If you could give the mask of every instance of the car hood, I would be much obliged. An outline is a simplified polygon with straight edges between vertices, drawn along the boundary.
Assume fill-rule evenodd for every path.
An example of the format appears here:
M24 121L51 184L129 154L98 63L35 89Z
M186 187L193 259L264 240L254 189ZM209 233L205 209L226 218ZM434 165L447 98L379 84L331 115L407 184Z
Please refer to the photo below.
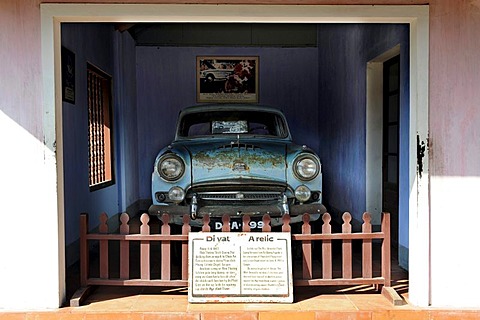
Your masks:
M255 140L243 140L233 139L229 140L183 143L183 147L187 149L191 157L191 164L192 184L229 179L258 179L282 182L286 182L286 158L287 142L267 142Z

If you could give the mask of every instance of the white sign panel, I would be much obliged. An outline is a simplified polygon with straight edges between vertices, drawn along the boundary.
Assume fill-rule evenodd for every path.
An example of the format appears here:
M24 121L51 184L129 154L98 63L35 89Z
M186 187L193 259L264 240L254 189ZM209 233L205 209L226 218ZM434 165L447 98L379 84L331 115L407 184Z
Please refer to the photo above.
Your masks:
M293 302L293 287L291 253L291 233L238 233L223 232L219 233L189 233L189 302L193 303L202 302Z

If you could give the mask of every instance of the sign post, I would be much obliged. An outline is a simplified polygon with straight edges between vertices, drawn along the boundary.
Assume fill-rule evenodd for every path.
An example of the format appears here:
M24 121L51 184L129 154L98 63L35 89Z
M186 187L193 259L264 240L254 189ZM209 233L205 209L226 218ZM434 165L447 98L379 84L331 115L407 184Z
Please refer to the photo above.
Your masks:
M188 290L189 302L193 303L216 302L276 302L289 303L293 302L293 289L291 247L291 233L238 233L223 232L219 233L189 233L189 286Z

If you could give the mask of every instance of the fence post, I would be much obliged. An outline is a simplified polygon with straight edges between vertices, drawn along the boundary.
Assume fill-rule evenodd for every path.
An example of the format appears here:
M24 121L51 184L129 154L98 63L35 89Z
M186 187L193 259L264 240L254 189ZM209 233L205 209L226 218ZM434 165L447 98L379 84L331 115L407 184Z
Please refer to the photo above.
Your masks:
M222 217L222 232L230 232L230 216L226 214L225 213Z
M303 279L313 279L312 260L312 240L302 240L302 246L303 264L302 269ZM311 227L309 223L310 219L310 214L303 214L302 219L303 223L302 228L302 234L311 234Z
M142 280L150 280L150 242L147 240L140 240L140 274ZM148 224L149 220L149 217L147 213L143 213L140 218L142 223L140 227L140 235L150 235L150 228Z
M187 280L188 278L188 240L182 242L182 263L181 261L182 269L182 280ZM182 235L188 235L191 230L190 224L190 217L187 213L183 217Z
M210 227L209 222L210 224L210 219L209 215L205 215L202 220L203 223L202 228L202 232L211 232Z
M81 287L87 286L87 281L89 274L88 270L89 266L89 257L88 242L86 238L87 236L89 224L88 219L88 214L83 212L80 216L80 240L79 238L80 244L80 281Z
M263 221L262 232L269 232L271 231L271 227L270 222L271 222L271 218L269 214L265 214L264 216L263 214L262 221Z
M100 253L99 251L100 273L100 278L104 279L108 279L109 275L109 271L108 269L109 265L108 240L99 240L99 247ZM100 215L100 219L99 232L101 234L107 234L108 232L108 224L107 226L108 217L106 213L105 212Z
M129 241L125 240L121 240L120 243L120 279L129 279ZM128 226L129 219L129 215L126 213L122 213L120 217L121 224L120 227L120 234L125 235L129 235L129 224Z
M386 212L382 212L382 219L381 226L384 237L382 244L382 276L385 280L385 286L390 288L391 282L391 254L390 249L391 251L390 226L390 213Z
M286 214L282 216L282 223L283 221L282 228L282 232L291 232L291 228L290 224L291 218L289 214Z
M171 270L171 240L161 240L161 280L170 280ZM162 223L161 230L161 235L170 235L170 227L169 223L170 217L168 214L164 213L161 218Z
M323 240L322 245L322 275L323 279L332 279L332 240ZM331 234L331 224L330 226L331 217L329 213L324 213L322 217L323 222L322 229L322 234Z
M242 231L245 232L250 232L251 230L250 224L250 220L251 220L249 215L244 215L242 218Z
M342 242L342 272L343 278L348 279L352 279L352 240L344 239ZM350 223L352 219L351 214L347 212L345 212L342 217L344 222L342 225L342 233L350 234L352 231L352 227Z
M372 278L372 239L364 239L362 243L362 276L365 278ZM366 212L362 216L364 222L362 225L362 233L371 233L372 231L371 221L371 217L370 213Z

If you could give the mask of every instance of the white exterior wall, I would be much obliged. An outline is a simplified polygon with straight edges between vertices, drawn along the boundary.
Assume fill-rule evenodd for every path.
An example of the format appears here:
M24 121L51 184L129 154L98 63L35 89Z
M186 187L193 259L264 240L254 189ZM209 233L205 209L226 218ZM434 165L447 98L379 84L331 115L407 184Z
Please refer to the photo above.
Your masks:
M478 274L480 267L480 255L477 248L480 243L480 210L478 206L478 193L480 189L480 71L480 47L478 32L480 25L480 1L438 1L439 5L431 7L430 20L431 62L430 79L430 95L431 99L430 124L431 174L430 178L431 216L431 300L432 306L461 307L471 307L480 308L480 300L478 292L480 281Z
M58 214L57 199L57 172L54 145L55 141L54 104L50 98L48 104L43 104L40 29L40 12L36 3L7 0L0 2L0 142L1 149L0 168L1 229L0 236L0 311L14 309L45 309L58 307L64 295L63 240L63 216Z
M2 149L10 151L2 153L0 169L0 193L2 197L2 232L0 232L0 250L1 254L0 273L0 312L2 308L13 309L20 309L24 308L33 309L53 308L58 307L60 291L64 280L58 276L63 273L59 267L62 255L59 249L59 237L63 232L59 226L59 219L57 209L55 154L40 141L6 114L0 110L0 128Z
M466 308L480 308L480 303L477 289L480 285L480 280L478 276L478 270L480 270L480 255L477 250L480 242L480 234L477 229L480 224L480 216L478 206L478 192L480 188L480 177L432 177L431 182L432 206L432 220L431 224L432 246L431 250L432 260L431 274L432 282L432 305L441 307ZM444 195L443 199L439 195Z

